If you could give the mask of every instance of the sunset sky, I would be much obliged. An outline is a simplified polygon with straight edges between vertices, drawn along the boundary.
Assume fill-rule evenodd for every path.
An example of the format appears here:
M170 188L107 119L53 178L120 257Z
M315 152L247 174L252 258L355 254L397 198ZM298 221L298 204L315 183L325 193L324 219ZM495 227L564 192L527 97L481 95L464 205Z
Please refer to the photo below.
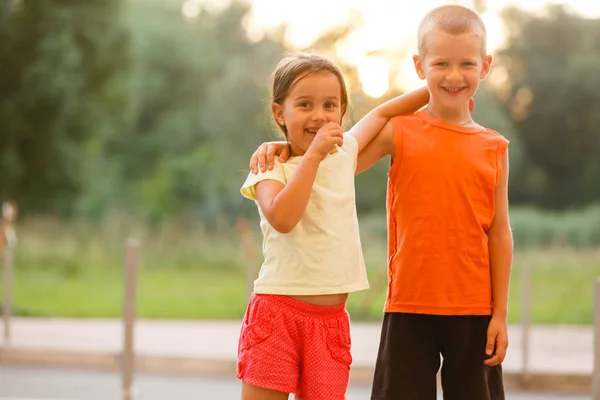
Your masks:
M386 51L392 50L401 54L397 61L401 63L401 81L391 82L405 89L412 89L422 84L414 73L411 56L416 51L416 32L420 20L430 9L443 4L459 4L469 6L473 4L468 0L445 1L437 0L401 1L397 0L337 0L333 1L313 0L304 0L300 2L285 0L246 0L253 6L252 14L246 24L251 38L259 39L266 32L282 24L289 25L286 39L289 45L301 48L307 47L324 31L343 24L348 21L353 13L360 15L364 23L351 35L345 43L341 43L338 50L340 55L350 62L357 65L364 92L373 97L379 97L387 91L389 84L389 61L382 58L369 56L370 52L381 50ZM505 35L504 28L500 18L500 11L507 6L518 3L520 8L538 12L549 4L564 4L574 11L586 16L600 17L600 2L592 0L565 0L561 1L545 0L487 0L487 11L482 14L488 33L488 47L491 53L502 45ZM187 0L187 7L192 10L199 1L216 5L222 4L228 0Z

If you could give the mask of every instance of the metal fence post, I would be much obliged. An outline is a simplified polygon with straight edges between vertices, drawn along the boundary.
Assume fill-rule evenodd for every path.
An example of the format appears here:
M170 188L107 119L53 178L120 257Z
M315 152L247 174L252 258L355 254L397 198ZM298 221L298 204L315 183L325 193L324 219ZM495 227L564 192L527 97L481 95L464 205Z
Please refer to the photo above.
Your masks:
M528 385L530 378L529 364L530 348L531 308L531 269L529 263L525 262L523 265L522 273L521 286L522 291L521 296L521 313L522 335L522 366L521 379L523 384Z
M17 204L11 201L7 201L2 204L2 221L0 227L0 256L4 257L3 268L3 276L4 286L3 288L2 315L4 331L4 342L5 346L9 346L12 335L11 323L12 311L13 252L13 249L16 244L17 240L13 224L16 219L18 210Z
M592 379L592 384L593 400L600 400L600 278L598 278L595 283L594 296L594 341L594 351Z
M126 241L125 258L124 285L123 320L123 337L122 372L122 382L123 400L134 400L134 379L135 361L134 338L134 327L136 312L136 285L138 261L139 240L131 238Z
M4 271L3 278L4 282L3 311L4 339L5 347L10 344L12 334L11 327L12 305L12 288L13 266L12 246L6 246L4 250Z

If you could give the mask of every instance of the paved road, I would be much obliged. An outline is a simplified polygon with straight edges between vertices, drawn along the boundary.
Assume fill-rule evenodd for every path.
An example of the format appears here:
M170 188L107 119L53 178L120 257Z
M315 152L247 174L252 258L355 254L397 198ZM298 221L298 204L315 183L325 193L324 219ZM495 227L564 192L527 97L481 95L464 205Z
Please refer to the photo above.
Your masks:
M30 367L0 366L0 400L121 400L120 377L115 373L82 370ZM139 392L134 400L163 400L168 399L179 400L196 399L217 400L239 399L240 385L235 379L227 378L192 377L153 375L136 376L136 386ZM507 400L591 400L591 396L577 396L541 394L509 394ZM365 400L369 398L369 388L365 386L354 386L349 389L347 400Z

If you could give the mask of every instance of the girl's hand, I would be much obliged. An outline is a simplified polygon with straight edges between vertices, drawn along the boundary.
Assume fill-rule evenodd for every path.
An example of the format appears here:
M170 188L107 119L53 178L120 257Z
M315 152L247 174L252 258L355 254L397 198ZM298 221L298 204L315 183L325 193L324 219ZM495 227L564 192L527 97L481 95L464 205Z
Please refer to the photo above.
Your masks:
M343 131L339 124L333 122L329 122L319 129L306 153L308 155L314 155L321 161L327 157L335 145L342 146L343 144Z

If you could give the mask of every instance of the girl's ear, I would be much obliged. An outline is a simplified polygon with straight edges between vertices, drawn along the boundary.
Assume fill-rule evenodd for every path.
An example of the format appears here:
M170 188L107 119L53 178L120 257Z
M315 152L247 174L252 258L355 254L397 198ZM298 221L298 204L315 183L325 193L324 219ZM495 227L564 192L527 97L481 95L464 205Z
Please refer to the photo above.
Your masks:
M272 106L272 113L275 120L277 124L281 126L285 126L285 121L283 117L283 106L277 103L273 103Z

